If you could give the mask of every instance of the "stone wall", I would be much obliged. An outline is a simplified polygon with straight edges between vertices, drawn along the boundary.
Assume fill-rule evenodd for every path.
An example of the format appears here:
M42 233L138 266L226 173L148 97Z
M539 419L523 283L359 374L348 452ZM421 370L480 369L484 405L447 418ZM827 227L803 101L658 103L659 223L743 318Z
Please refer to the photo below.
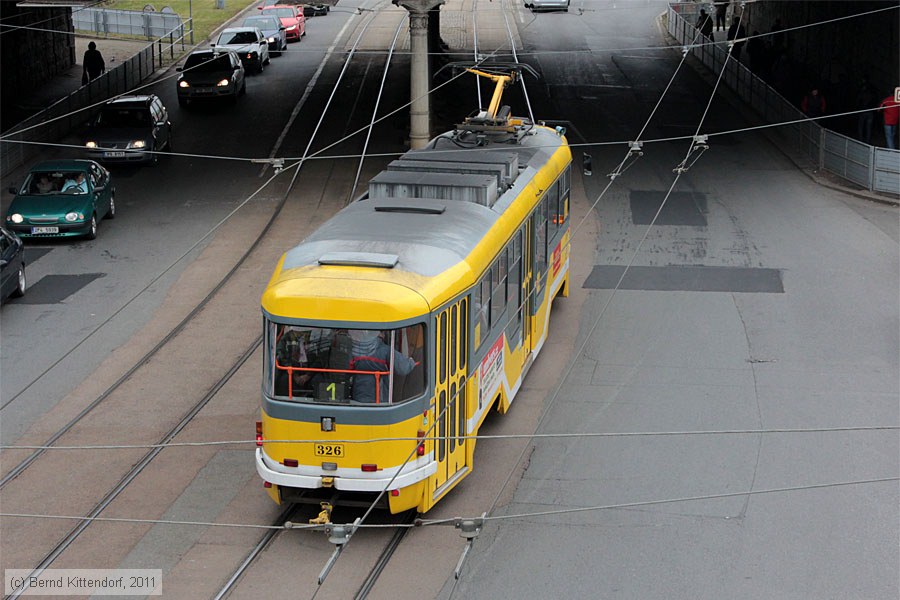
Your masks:
M0 130L6 130L42 107L29 106L24 99L30 97L35 90L55 76L70 69L76 63L74 33L72 25L71 8L18 8L11 2L0 2L0 18L5 26L0 37L0 71L2 78L0 85ZM30 29L11 29L15 26L26 26Z

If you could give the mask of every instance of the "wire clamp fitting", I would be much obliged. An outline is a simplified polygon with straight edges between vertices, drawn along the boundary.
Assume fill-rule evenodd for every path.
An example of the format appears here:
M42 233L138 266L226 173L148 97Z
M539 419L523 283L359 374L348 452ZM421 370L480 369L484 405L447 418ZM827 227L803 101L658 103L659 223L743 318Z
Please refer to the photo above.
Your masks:
M693 138L693 142L692 151L704 151L709 149L708 142L708 135L695 135Z
M642 145L643 147L643 141L633 141L629 143L629 157L639 157L643 156Z
M475 518L473 519L457 519L454 525L456 528L460 530L460 536L468 540L474 539L480 532L483 526L483 518Z
M264 164L272 166L276 175L280 173L284 168L284 158L269 158L267 159L251 159L251 162L257 164Z

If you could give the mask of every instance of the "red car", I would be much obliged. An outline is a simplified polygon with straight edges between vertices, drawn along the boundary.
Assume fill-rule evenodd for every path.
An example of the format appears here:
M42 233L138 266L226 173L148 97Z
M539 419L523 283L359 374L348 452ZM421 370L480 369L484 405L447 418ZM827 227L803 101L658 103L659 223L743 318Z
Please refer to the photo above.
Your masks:
M260 8L263 15L278 17L285 28L287 41L299 41L305 34L305 19L302 8L298 6L281 4L276 4Z

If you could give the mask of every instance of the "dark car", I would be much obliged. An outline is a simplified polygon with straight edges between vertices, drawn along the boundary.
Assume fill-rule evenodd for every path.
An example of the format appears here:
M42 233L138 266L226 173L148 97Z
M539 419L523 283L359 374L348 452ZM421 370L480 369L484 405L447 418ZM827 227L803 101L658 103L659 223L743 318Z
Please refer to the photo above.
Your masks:
M24 295L26 286L24 250L24 244L16 234L0 227L0 302L4 301L9 297L20 297Z
M172 126L168 118L168 112L159 97L152 95L122 96L106 103L94 121L86 138L85 144L89 158L103 162L141 162L158 163L160 151L171 149Z
M82 236L95 240L99 219L114 218L116 210L115 201L115 191L109 171L93 160L54 160L39 163L31 168L25 181L20 188L10 187L8 191L16 195L9 207L6 216L6 228L25 238L63 237Z
M255 27L262 31L263 35L266 37L270 52L274 56L280 56L287 46L287 29L276 15L269 14L261 14L247 17L242 24L243 27Z
M198 50L191 53L186 60L183 67L176 69L182 73L176 82L179 105L184 106L191 102L204 99L225 98L233 102L246 91L245 72L242 62L234 51L224 50Z
M321 4L318 3L314 4L303 4L303 13L305 17L322 16L326 16L330 10L331 6L327 4Z

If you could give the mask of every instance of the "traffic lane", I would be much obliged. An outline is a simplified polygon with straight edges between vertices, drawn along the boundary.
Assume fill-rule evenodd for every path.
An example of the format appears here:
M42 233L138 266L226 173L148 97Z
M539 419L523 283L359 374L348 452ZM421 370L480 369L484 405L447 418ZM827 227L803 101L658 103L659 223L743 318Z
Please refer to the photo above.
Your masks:
M62 241L29 243L30 254L40 258L28 266L28 276L34 289L21 301L2 310L4 337L2 369L4 402L8 401L58 360L66 375L35 384L4 411L2 435L9 442L70 390L105 357L140 327L184 267L184 260L146 291L141 291L273 175L270 170L262 179L260 166L246 161L165 155L156 167L137 168L111 165L117 196L118 218L101 224L98 240L91 242ZM147 90L163 98L176 129L174 150L189 154L242 157L268 157L303 90L297 83L309 79L324 54L315 50L287 55L272 60L276 67L248 80L248 94L236 106L209 105L190 112L178 109L174 78L161 80ZM253 205L271 208L285 193L289 179L285 173L254 198ZM138 293L142 298L116 316L116 323L94 336L70 357L66 353ZM328 40L311 29L304 42L311 50ZM53 154L79 156L77 149ZM78 145L80 136L73 136L67 142ZM255 102L245 102L256 92Z
M682 177L653 229L647 229L689 147L685 141L645 146L644 157L614 183L596 209L604 226L596 266L658 268L682 285L667 292L650 279L629 279L607 306L615 277L603 284L576 282L595 289L585 331L605 312L547 420L545 432L658 431L748 429L897 423L897 328L883 328L897 319L896 210L859 206L857 199L814 185L759 134L744 134L711 139L711 149ZM461 597L615 594L634 599L665 593L669 597L757 596L808 589L806 597L839 596L895 597L896 579L883 576L897 560L897 485L889 484L666 504L659 506L515 520L486 526L456 593ZM687 436L539 441L513 500L500 514L607 505L897 475L897 436L877 433ZM596 124L628 132L650 114L632 110L627 99L639 93L646 105L659 98L679 60L673 54L667 77L659 62L615 60L630 87L617 104L573 101L574 113L594 116L602 106L604 119L583 120L585 130ZM784 290L704 292L675 269L694 266L752 271L775 269ZM670 107L651 128L688 131L700 121L695 106L703 107L712 90L689 73L676 79ZM624 157L623 149L596 149L595 174ZM744 126L736 111L714 104L716 125ZM594 199L609 179L593 176Z

